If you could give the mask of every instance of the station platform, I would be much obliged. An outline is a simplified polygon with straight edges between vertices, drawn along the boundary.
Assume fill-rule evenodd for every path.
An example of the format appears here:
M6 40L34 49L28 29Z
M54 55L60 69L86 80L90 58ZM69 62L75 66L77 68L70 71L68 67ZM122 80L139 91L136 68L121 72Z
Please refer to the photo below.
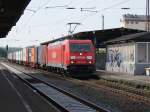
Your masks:
M10 83L9 85L9 83L5 77L4 74L0 73L0 106L1 104L0 109L0 111L5 112L28 112L25 106L22 102L18 95L17 94L13 87L12 88ZM1 69L0 69L1 72L3 70Z
M16 77L6 69L0 64L0 106L0 112L57 112L57 110L51 105L46 101L39 95L33 91Z
M142 75L130 75L128 74L114 73L102 70L96 70L96 74L101 78L106 79L110 80L108 79L113 80L120 80L130 82L137 84L146 85L150 85L150 76Z

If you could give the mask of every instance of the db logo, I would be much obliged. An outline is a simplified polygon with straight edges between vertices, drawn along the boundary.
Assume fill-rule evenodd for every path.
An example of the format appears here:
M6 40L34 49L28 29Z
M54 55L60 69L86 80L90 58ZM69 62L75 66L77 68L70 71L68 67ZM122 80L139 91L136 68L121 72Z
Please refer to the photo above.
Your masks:
M57 56L56 52L52 52L52 57L54 60Z

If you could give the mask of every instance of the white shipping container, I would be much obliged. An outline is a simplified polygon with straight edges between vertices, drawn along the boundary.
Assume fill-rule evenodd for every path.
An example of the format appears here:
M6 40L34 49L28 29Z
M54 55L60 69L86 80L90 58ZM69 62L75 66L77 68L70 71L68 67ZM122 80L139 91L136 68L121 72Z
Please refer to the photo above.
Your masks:
M11 53L13 54L13 60L16 60L16 53L15 52Z
M10 60L12 60L12 53L8 53L8 57L6 57Z
M22 63L23 59L23 49L21 49L20 54L20 60Z
M16 61L19 61L19 54L18 56L19 52L17 51L15 52L16 56Z
M13 53L10 53L10 60L13 60Z
M23 55L22 54L23 58L22 56L23 59L23 62L26 62L26 48L23 48L23 53L22 51Z
M20 63L20 51L18 51L18 60Z

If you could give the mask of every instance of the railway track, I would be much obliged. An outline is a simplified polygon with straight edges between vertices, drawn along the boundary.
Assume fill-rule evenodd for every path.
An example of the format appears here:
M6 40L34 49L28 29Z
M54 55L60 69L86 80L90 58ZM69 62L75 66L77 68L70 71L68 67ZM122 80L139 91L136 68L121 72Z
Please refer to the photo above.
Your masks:
M143 94L143 91L139 90L137 92L137 89L131 88L129 88L125 90L122 89L122 87L115 85L117 84L112 84L111 86L107 84L103 84L103 83L98 84L94 81L89 81L83 80L85 81L69 77L60 77L58 74L57 76L54 72L55 75L52 76L59 78L60 78L60 79L69 81L75 83L80 83L84 85L88 85L90 87L102 90L108 92L108 91L116 95L118 95L126 97L132 100L144 103L149 105L150 103L150 99L149 97L145 97ZM49 72L46 72L48 71L38 69L39 72L43 72L49 76Z
M114 85L110 85L101 83L102 84L96 84L95 81L91 82L93 81L88 81L84 80L84 81L76 79L70 78L66 79L66 77L65 80L68 80L74 83L82 83L83 85L87 85L92 88L98 89L108 92L113 93L113 94L126 97L132 100L144 103L150 105L150 98L148 97L143 96L143 91L138 90L140 91L135 90L137 89L129 88L130 90L128 91L127 89L127 91L122 89L122 87L118 86L117 88L115 84ZM65 78L61 77L62 78L64 79ZM133 91L135 92L132 92Z
M9 71L13 72L16 76L26 84L32 88L34 92L35 91L39 93L39 94L45 98L54 105L61 111L66 112L109 112L109 111L98 106L97 105L90 102L86 100L76 96L59 88L54 85L47 83L40 79L36 77L32 76L29 74L23 72L18 69L8 65L4 63L1 64L6 67Z
M137 101L150 105L150 98L146 96L144 96L144 91L135 89L135 88L129 87L128 86L125 90L123 85L123 87L119 85L119 86L115 84L110 83L112 84L111 85L106 83L105 84L103 83L97 84L94 79L94 81L89 81L83 80L85 81L69 77L61 77L57 75L55 75L55 77L65 80L72 81L70 82L77 83L81 83L90 87L97 89L103 90L108 92L108 91L116 95L119 95L124 96L132 100ZM41 71L47 74L50 72L48 72L43 70L39 70L38 68L39 73Z
M143 96L133 93L125 91L120 88L121 89L118 89L101 84L103 85L101 85L93 83L86 81L82 81L84 82L80 81L86 85L90 85L91 87L103 90L108 92L108 91L116 95L118 95L126 97L132 100L144 103L150 105L150 98ZM79 79L78 81L80 82Z
M54 72L55 75L52 76L54 76L61 79L70 81L74 83L81 83L85 85L89 85L88 86L93 88L98 89L105 91L107 91L108 93L108 91L116 95L120 95L128 98L132 100L144 103L149 105L150 103L150 99L149 97L145 97L143 94L143 91L142 90L138 90L133 88L127 88L130 90L123 90L122 87L118 86L114 84L115 85L111 85L100 83L102 84L96 84L95 82L89 81L84 80L84 81L77 79L69 77L60 77L58 74L57 76ZM38 69L39 72L44 72L44 73L49 75L49 72L48 72L44 70L40 70Z
M108 91L116 95L119 95L124 96L132 100L141 102L149 105L150 103L150 98L143 95L145 93L141 90L136 90L138 89L128 87L128 89L124 90L123 88L125 87L118 86L115 84L110 84L112 85L105 83L107 84L102 83L98 84L95 83L95 81L91 81L81 80L69 77L60 77L58 74L57 76L54 72L55 75L52 76L54 76L61 79L70 81L74 83L81 83L90 87L97 89L103 90L108 92ZM48 73L47 71L38 69L39 72L43 72L48 75L49 75L49 71Z

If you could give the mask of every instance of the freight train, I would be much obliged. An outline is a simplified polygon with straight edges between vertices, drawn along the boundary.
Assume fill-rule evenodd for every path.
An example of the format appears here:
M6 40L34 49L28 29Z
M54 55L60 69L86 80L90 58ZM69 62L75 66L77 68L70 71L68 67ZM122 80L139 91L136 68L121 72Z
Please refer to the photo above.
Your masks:
M16 63L21 64L35 68L40 68L47 69L50 71L52 71L64 73L75 73L79 72L86 73L91 73L95 72L95 49L93 45L91 40L73 40L69 39L67 40L59 41L51 43L45 45L35 46L31 46L24 48L21 50L9 53L8 54L8 60L9 60Z

